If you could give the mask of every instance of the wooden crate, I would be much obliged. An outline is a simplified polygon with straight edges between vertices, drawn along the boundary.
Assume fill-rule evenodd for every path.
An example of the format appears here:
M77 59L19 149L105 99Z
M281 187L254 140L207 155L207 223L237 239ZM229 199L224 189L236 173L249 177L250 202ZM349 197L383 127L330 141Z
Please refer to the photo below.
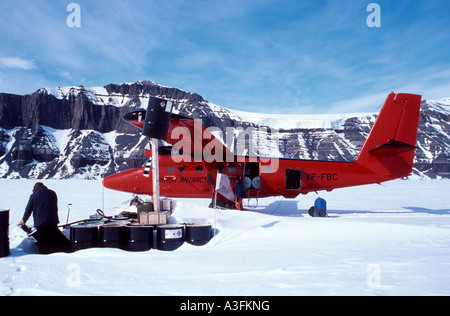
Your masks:
M143 225L152 225L167 224L168 222L169 216L169 212L154 212L141 211L138 215L138 219L140 224Z

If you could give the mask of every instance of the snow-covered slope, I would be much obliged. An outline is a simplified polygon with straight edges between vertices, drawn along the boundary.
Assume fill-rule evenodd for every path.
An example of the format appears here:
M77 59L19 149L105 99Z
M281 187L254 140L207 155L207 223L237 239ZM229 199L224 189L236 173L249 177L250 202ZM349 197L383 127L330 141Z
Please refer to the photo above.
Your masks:
M173 91L176 90L176 99L178 103L185 103L197 98L201 101L203 101L201 97L195 94L190 93L177 88L166 87L155 82L142 80L134 83L126 83L118 85L111 84L105 87L95 86L89 86L48 87L39 90L39 92L51 94L60 100L68 100L71 98L77 98L82 97L86 98L92 103L96 105L107 105L119 107L131 107L146 108L150 97L157 91L161 94L171 98L169 94L173 94ZM165 94L164 92L170 92Z
M207 208L209 200L177 200L172 222L204 221L214 223L217 217L218 235L207 246L199 247L186 244L174 252L151 251L140 253L127 252L117 249L88 249L71 254L33 255L25 253L21 244L24 233L14 226L20 219L35 180L0 180L0 209L11 209L11 256L0 259L0 296L31 295L176 295L198 296L209 295L231 296L242 295L254 297L258 296L337 295L450 295L450 275L447 271L450 260L450 209L447 196L450 186L449 180L433 181L392 181L383 186L375 185L344 189L322 194L328 203L329 218L310 218L306 211L313 203L316 195L305 196L298 200L270 199L259 200L259 208L246 212L218 210L216 217L212 209ZM102 190L100 181L55 180L43 182L59 194L60 219L66 221L68 203L72 203L70 220L84 219L102 207ZM115 215L114 207L129 199L130 195L106 190L104 202L106 215Z
M375 114L373 113L341 114L314 114L310 115L306 114L280 114L256 113L233 110L230 110L243 120L259 126L266 126L283 130L296 129L329 129L338 130L343 128L343 125L347 119L358 117L358 118L371 117Z
M138 106L144 108L148 103L150 96L146 93L143 92L136 96L130 96L115 92L108 92L105 87L93 87L75 86L66 87L46 88L40 92L44 92L44 90L54 96L58 99L63 100L67 100L71 97L77 98L80 94L86 97L91 103L98 105L110 105L118 107L125 107L131 105L129 104L138 103Z

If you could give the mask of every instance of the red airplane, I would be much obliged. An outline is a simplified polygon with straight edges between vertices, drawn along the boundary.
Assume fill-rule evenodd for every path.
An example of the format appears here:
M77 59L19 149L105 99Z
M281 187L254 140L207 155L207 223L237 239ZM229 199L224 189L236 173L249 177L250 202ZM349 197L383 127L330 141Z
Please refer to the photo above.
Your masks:
M371 131L355 161L349 162L316 161L292 159L268 159L236 156L219 140L196 120L176 115L171 116L169 129L165 141L174 146L170 149L159 148L159 173L160 195L170 198L212 198L214 191L218 172L228 175L231 179L239 177L244 180L248 198L261 198L275 196L282 196L286 198L295 198L299 195L325 190L330 192L334 189L383 182L409 176L412 171L415 153L421 102L421 96L410 94L396 94L392 92L387 98ZM151 159L151 150L145 153L150 162L146 166L121 172L104 178L103 185L110 189L138 194L146 194L151 195L153 191L150 167ZM143 128L146 111L135 111L125 115L123 119L133 125ZM222 195L218 199L227 200Z

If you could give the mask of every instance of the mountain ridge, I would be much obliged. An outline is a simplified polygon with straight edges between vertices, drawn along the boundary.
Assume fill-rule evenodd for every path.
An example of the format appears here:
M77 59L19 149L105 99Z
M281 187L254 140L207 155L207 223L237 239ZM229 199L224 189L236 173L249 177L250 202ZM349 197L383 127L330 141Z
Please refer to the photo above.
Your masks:
M238 138L240 131L252 128L256 136L247 142L253 142L253 153L249 148L237 154L257 155L284 158L344 161L355 159L376 118L378 113L318 115L273 115L269 117L259 114L230 110L210 102L198 94L160 85L151 81L139 81L134 83L112 84L102 87L73 86L69 87L44 88L28 95L0 94L0 178L13 178L58 179L73 178L94 179L143 164L147 160L143 154L148 141L141 136L138 130L122 121L121 116L130 111L146 108L150 95L174 100L174 113L198 119L207 127L216 127L224 136L227 128L234 128ZM450 97L437 101L422 101L414 174L418 178L450 178Z

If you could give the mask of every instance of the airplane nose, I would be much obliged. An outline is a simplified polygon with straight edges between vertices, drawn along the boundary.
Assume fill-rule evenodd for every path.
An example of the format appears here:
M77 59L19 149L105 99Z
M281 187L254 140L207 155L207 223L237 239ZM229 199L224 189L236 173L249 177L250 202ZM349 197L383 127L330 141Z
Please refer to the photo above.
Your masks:
M136 169L132 169L115 174L108 176L103 179L103 186L106 188L118 191L133 193L138 194L145 194L145 188L149 185L151 186L151 182L143 176L143 171L140 167ZM147 188L150 189L151 193L151 188Z

